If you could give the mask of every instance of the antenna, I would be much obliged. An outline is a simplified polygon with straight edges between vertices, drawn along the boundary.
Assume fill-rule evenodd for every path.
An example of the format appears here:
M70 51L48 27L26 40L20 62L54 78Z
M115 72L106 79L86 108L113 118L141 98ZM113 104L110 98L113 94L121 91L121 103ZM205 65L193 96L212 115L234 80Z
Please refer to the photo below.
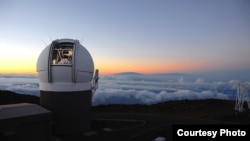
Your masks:
M48 34L49 38L51 41L52 43L53 40L51 36L49 35L51 34Z
M250 99L248 93L248 87L246 82L239 82L237 90L236 101L235 106L235 110L240 112L244 111L244 102L246 101L248 105L249 110L250 108Z
M85 34L81 37L80 42L84 42L83 41L85 38Z
M44 45L47 46L46 42L42 40L41 40Z
M46 46L48 45L45 41L41 39L42 43ZM53 41L50 35L51 34L48 34L49 38L51 41L52 42Z

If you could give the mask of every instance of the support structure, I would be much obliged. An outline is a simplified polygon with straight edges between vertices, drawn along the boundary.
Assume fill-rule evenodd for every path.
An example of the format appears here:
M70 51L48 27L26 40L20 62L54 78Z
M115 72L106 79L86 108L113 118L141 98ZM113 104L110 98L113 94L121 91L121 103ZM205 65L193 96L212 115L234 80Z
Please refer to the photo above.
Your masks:
M235 105L235 110L240 112L244 111L244 102L246 101L248 105L249 110L250 108L250 99L248 93L248 87L246 82L240 82L238 85L236 98Z

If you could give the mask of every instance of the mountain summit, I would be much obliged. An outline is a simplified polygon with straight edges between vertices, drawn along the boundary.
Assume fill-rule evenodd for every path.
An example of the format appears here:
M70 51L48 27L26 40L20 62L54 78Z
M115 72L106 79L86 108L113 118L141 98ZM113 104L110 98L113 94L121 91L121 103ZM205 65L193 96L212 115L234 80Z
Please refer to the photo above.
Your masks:
M143 74L135 72L123 72L114 74L115 75L143 75Z

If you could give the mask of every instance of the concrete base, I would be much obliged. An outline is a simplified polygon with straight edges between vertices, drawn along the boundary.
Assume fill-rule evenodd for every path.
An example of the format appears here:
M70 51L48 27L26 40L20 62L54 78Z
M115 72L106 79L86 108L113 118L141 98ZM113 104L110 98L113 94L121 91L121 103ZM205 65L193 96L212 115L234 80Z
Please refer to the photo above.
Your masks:
M40 104L47 109L51 111L52 111L53 119L55 123L53 127L53 132L56 134L82 134L86 132L90 131L91 125L91 105L92 91L90 90L88 91L66 92L56 92L40 91Z
M51 112L38 105L34 104L26 103L17 103L19 104L14 104L0 105L0 141L51 141L52 134L51 131L51 123L52 117Z

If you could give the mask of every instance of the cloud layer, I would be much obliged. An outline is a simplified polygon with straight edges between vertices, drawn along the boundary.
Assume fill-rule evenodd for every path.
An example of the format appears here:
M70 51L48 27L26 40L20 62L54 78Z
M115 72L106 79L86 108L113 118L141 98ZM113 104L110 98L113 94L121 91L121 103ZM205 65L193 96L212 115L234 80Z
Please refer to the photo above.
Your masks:
M237 91L237 85L239 80L226 80L221 81L215 80L207 80L203 77L197 75L179 74L167 74L145 75L137 75L129 74L127 75L112 75L104 76L100 77L99 84L98 88L94 94L92 100L92 105L111 104L152 104L167 101L173 100L194 99L205 99L209 98L222 99L235 99ZM25 94L29 94L39 96L39 83L38 79L36 75L0 75L0 90L8 90L16 92ZM247 83L250 84L248 80Z
M222 81L207 81L200 77L192 75L173 74L169 75L164 74L160 75L115 75L105 76L101 78L99 83L99 87L93 97L93 105L106 104L152 104L172 100L195 99L205 99L209 98L224 99L234 99L235 97L238 80Z
M0 75L0 90L6 90L13 91L18 93L29 94L39 96L39 83L38 79L36 75Z

